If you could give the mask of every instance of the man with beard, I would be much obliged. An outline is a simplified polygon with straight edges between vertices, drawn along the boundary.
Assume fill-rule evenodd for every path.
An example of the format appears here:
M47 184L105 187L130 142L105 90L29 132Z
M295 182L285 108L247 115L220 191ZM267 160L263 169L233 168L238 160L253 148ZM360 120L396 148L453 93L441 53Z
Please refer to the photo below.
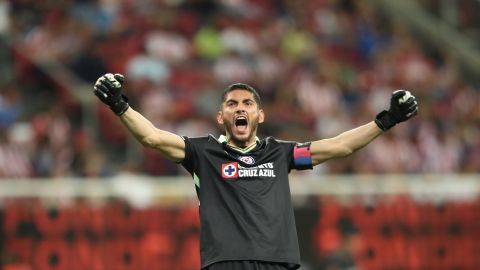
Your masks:
M216 117L217 122L224 127L225 134L217 138L211 135L196 138L182 137L169 132L157 129L153 124L129 106L126 98L122 93L123 76L119 74L106 74L98 79L94 87L94 94L118 115L123 123L139 142L145 146L158 150L167 158L182 165L193 177L200 205L201 232L200 237L201 268L209 270L294 269L300 268L300 257L294 216L287 174L293 169L301 170L308 169L327 160L350 155L372 141L383 132L415 115L418 108L416 100L408 91L398 90L393 93L390 103L390 108L379 113L373 121L332 138L303 143L282 141L271 137L260 139L256 136L258 125L264 121L264 113L262 109L260 96L254 88L246 84L238 83L228 86L224 91L221 98L221 107Z

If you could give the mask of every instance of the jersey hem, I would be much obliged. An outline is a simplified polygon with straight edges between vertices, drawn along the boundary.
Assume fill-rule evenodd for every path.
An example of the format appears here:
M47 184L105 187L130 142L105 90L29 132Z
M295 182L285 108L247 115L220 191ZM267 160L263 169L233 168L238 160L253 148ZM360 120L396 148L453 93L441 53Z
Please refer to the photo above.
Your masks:
M298 262L295 262L292 260L284 258L264 258L240 257L241 258L236 257L234 258L224 258L208 261L201 265L201 269L202 269L216 263L224 261L259 261L277 263L288 263L293 264L298 267L297 268L301 266Z

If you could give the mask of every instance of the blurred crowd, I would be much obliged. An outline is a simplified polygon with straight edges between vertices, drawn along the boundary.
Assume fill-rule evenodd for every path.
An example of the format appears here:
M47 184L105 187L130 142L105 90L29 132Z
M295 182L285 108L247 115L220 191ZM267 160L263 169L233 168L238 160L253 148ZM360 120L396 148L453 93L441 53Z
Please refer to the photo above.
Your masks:
M466 36L474 40L478 43L480 30L480 19L477 15L480 11L480 1L458 0L454 1L436 0L421 0L417 1L423 8L436 18L444 21Z
M409 89L419 100L419 113L415 118L392 129L364 149L348 158L327 162L314 170L312 174L391 173L471 173L480 171L480 88L465 77L450 52L424 46L421 39L399 21L392 20L375 7L372 1L336 0L68 0L62 1L0 0L0 12L8 14L6 22L0 22L0 38L10 53L3 65L9 67L10 76L2 75L0 82L0 177L10 178L33 177L100 177L126 173L154 175L173 175L186 174L181 167L162 158L159 153L141 147L108 109L93 98L92 90L58 83L58 78L47 71L59 66L65 68L81 81L92 86L99 76L108 72L126 74L125 92L131 105L158 127L181 135L196 136L211 134L218 136L221 132L215 122L215 114L219 107L221 90L232 82L245 82L254 86L263 98L266 121L260 128L260 137L274 136L280 139L303 141L330 137L373 120L376 114L389 106L390 94L396 89Z

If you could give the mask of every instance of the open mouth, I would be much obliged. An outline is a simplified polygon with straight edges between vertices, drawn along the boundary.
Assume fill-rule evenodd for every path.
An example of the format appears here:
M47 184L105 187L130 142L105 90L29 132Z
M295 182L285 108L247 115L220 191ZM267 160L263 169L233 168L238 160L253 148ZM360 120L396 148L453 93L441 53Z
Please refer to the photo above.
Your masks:
M244 116L238 116L235 120L234 122L235 126L236 127L238 131L242 132L246 130L248 125L248 122L246 117Z

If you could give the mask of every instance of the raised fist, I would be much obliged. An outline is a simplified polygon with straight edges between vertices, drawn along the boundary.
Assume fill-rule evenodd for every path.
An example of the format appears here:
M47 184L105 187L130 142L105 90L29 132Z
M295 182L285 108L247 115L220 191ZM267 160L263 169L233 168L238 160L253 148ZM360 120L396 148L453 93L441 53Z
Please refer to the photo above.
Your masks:
M98 78L94 86L94 94L104 103L109 106L114 113L119 116L123 114L129 107L128 102L128 98L122 94L122 85L124 80L124 76L120 74L114 74L108 73Z
M418 105L416 99L409 91L403 90L396 90L392 95L390 102L390 108L381 112L376 116L375 123L384 131L385 131L396 125L396 124L407 120L417 114L418 109Z

